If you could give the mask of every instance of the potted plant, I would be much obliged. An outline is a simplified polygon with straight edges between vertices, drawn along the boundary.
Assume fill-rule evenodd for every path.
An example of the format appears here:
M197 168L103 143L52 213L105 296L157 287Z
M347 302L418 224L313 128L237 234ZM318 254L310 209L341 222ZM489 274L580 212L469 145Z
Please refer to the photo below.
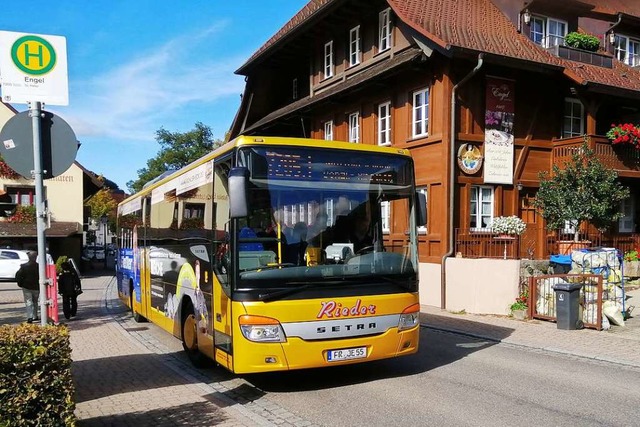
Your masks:
M494 218L491 224L491 228L492 232L502 235L512 236L513 235L520 235L526 230L526 225L522 219L514 215L515 216L499 216Z
M595 36L587 34L576 32L569 32L565 37L565 44L568 46L579 49L591 52L597 52L600 46L600 40Z
M528 290L526 287L521 290L519 295L516 297L515 302L510 305L511 314L515 318L519 320L523 320L527 318L528 304Z
M623 269L625 277L640 277L640 248L636 248L625 252L623 257L624 261L624 267Z
M540 172L540 187L534 200L534 205L540 212L547 223L547 228L551 230L558 230L570 226L574 231L574 237L573 242L579 242L579 231L583 222L588 222L602 231L620 218L619 203L629 197L630 193L627 187L622 186L615 171L607 168L598 160L593 150L583 143L581 147L575 149L570 160L565 163L562 168L555 163L552 168L552 174L546 171Z
M610 130L606 134L607 138L610 140L612 144L629 144L633 146L637 149L640 149L640 127L636 125L628 123L623 124L612 124Z

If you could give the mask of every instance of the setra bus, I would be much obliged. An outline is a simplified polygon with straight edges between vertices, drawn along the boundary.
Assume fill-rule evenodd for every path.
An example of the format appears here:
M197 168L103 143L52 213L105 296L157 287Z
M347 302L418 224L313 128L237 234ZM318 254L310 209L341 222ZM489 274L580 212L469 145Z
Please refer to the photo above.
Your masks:
M426 223L425 196L415 190L413 163L407 150L369 145L309 139L240 136L178 171L153 181L118 205L118 245L117 278L119 296L132 311L135 321L149 320L179 338L189 358L198 367L214 361L235 373L253 373L347 364L412 354L418 350L419 320L417 226Z

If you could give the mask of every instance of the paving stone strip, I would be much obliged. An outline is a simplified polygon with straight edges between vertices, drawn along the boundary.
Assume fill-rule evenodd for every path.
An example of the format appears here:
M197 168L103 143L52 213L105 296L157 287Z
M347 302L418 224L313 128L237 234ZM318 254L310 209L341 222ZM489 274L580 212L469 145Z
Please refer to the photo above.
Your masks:
M77 414L80 420L79 426L177 426L181 425L198 426L219 425L225 427L248 426L315 426L309 422L270 402L262 392L243 380L219 368L200 371L191 366L184 356L165 345L148 331L149 324L138 324L133 321L130 314L115 295L115 277L92 278L102 281L102 292L94 293L91 306L84 304L77 320L69 322L73 352L73 372L77 390Z

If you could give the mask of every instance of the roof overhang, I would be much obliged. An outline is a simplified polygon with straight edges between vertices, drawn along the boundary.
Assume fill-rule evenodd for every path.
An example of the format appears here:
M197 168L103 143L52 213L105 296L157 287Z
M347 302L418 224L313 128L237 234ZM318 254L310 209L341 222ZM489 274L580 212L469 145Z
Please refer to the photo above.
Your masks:
M419 48L412 47L397 54L389 60L378 63L372 66L367 70L362 71L343 81L323 91L304 98L272 112L266 116L242 130L242 134L247 134L276 120L298 113L302 110L310 107L356 87L364 82L373 78L393 73L401 66L410 62L424 55L423 51Z
M37 233L36 224L0 222L0 238L5 238L10 237L14 238L37 237ZM52 222L51 227L45 230L45 236L48 238L62 238L71 236L77 234L81 234L82 230L78 222Z

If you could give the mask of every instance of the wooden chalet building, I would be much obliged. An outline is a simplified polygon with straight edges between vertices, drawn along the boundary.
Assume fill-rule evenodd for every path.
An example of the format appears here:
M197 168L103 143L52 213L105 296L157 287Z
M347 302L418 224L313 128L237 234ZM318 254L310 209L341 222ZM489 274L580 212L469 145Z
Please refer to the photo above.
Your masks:
M494 306L474 309L467 300L457 301L452 289L472 276L479 286L517 280L520 263L485 264L479 258L546 258L557 250L557 233L550 233L531 203L539 185L538 173L570 158L572 150L586 140L605 164L618 172L621 181L632 189L632 197L620 206L625 216L604 236L597 236L601 243L633 242L638 228L640 161L640 149L613 146L605 136L612 123L640 123L640 0L369 0L312 0L242 65L236 72L247 77L245 91L231 129L231 138L240 134L308 137L409 148L415 161L418 187L427 193L428 225L420 234L421 279L424 303L454 309L459 306L469 311L504 312L518 285L507 285ZM495 242L488 230L493 217L519 215L527 224L527 231L515 242ZM587 52L565 46L565 35L577 31L597 36L601 43L598 52ZM390 237L406 230L395 227L390 211ZM460 287L458 293L482 293L482 289Z

